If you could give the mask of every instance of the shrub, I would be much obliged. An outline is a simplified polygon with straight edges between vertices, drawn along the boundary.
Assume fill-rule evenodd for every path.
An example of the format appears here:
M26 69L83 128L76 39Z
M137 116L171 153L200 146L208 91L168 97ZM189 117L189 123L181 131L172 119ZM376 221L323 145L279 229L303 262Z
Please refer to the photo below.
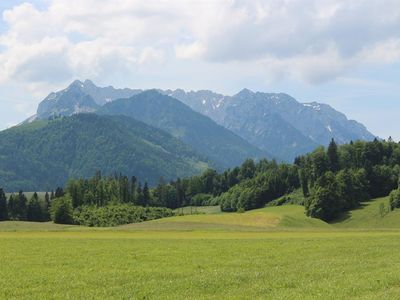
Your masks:
M400 207L400 189L399 189L392 191L390 194L389 202L390 204L390 209L393 210Z
M172 216L173 214L171 209L155 207L146 207L136 206L129 204L121 204L119 205L111 205L102 207L90 206L82 206L75 210L74 215L74 221L76 224L93 227L108 227L151 220Z

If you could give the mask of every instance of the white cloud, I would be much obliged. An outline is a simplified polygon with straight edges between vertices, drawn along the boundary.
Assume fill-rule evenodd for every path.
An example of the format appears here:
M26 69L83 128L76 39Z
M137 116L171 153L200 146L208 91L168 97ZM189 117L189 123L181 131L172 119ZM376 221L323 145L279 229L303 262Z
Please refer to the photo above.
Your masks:
M205 53L206 49L205 48L202 44L198 42L193 42L195 43L187 44L180 44L175 47L175 53L178 58L186 59L195 58L201 56Z
M348 70L366 64L388 64L400 61L400 6L398 0L386 0L384 6L380 0L341 1L337 0L249 1L222 0L218 1L186 1L94 0L49 0L47 9L40 10L31 4L25 3L3 12L3 20L8 26L6 31L0 35L0 74L0 83L15 81L32 86L63 83L76 77L97 79L114 74L132 75L139 69L147 66L189 59L210 64L240 64L243 71L251 74L255 68L266 77L278 78L287 76L313 83L323 82L345 75Z

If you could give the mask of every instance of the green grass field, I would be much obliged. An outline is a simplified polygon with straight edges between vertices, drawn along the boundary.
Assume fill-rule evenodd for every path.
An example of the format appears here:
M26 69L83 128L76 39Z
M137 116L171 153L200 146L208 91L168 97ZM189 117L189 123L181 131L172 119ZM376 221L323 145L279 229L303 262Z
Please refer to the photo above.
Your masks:
M113 228L92 228L57 225L50 223L0 222L0 299L378 299L400 299L400 273L396 266L400 264L400 214L396 211L380 216L379 203L388 203L386 197L365 204L363 208L352 211L337 223L327 224L322 221L306 218L302 207L295 205L265 208L244 213L220 213L213 207L204 208L205 214L179 216Z

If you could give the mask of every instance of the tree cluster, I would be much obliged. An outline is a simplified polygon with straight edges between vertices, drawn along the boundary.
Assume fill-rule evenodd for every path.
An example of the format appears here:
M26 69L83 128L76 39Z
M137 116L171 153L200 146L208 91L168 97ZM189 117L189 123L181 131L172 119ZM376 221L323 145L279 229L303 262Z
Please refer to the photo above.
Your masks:
M27 221L44 222L50 220L50 214L51 200L55 198L55 194L53 192L50 196L47 192L44 198L40 199L37 193L33 193L29 200L21 190L18 194L11 194L7 200L6 194L5 194L3 189L0 188L0 221L8 220L19 221Z
M397 185L400 172L400 145L392 141L380 141L376 139L371 142L358 141L338 147L333 139L326 150L322 146L309 154L296 158L295 163L300 169L301 184L304 194L307 198L305 205L307 215L329 221L334 219L342 212L358 206L360 202L374 198L388 195Z

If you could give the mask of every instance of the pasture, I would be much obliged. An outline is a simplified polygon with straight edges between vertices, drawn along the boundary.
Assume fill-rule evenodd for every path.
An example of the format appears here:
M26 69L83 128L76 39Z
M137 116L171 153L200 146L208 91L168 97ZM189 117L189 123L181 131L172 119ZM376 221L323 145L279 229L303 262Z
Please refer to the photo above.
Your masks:
M5 222L0 223L0 298L13 299L378 299L398 299L400 295L400 273L396 266L400 264L400 232L395 227L397 211L381 217L378 213L379 202L388 199L380 199L365 205L363 209L354 211L340 223L330 224L306 218L300 206L269 207L244 213L225 214L209 209L210 214L179 216L113 228L98 229L82 227L57 225L51 223ZM376 218L390 218L390 222L382 221L379 231L368 227L375 213ZM358 224L352 228L344 224Z

